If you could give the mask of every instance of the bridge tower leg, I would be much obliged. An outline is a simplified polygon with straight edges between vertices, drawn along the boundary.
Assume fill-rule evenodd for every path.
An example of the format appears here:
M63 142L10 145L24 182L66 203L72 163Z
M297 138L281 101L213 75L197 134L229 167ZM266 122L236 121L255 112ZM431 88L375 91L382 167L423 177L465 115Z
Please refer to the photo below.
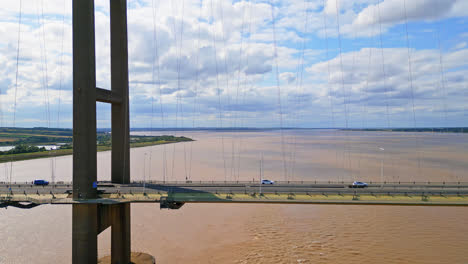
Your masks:
M73 199L90 199L97 198L97 190L91 185L97 180L96 139L96 99L95 54L94 15L94 0L73 0L73 19L73 139ZM97 218L97 204L73 204L72 215L72 260L74 264L81 263L97 263L97 237L98 233Z
M111 81L112 93L119 95L121 99L121 103L112 103L111 111L112 133L111 174L113 184L116 183L126 184L130 183L130 160L129 115L129 97L128 74L128 52L127 29L127 15L126 0L110 0L111 61ZM130 233L130 203L116 205L112 224L111 253L112 263L130 263L131 240Z
M93 183L97 181L96 112L96 101L112 103L112 183L130 183L129 119L128 74L128 61L126 0L110 0L111 32L111 91L96 87L95 46L94 0L73 0L73 138L73 198L78 201L97 198L97 189L93 187ZM111 263L130 263L130 204L105 205L85 203L73 204L72 243L72 260L73 264L97 263L97 235L111 225L112 232L111 247Z

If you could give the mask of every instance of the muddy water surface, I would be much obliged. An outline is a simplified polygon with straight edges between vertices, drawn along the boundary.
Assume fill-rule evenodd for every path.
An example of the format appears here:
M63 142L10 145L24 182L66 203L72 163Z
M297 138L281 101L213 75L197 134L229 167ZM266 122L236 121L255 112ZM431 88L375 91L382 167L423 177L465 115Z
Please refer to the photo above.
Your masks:
M132 205L132 249L153 254L159 263L468 263L468 224L468 210L464 208L377 206L299 205L236 205L188 204L177 211L160 210L156 204ZM468 135L359 132L311 131L287 131L282 141L279 133L274 131L233 133L199 132L184 132L185 136L193 137L196 142L132 149L131 155L132 179L151 180L183 180L187 177L194 180L258 180L260 154L264 155L264 177L275 180L300 180L379 181L384 167L383 179L387 181L468 181ZM30 210L14 209L0 210L0 263L71 263L71 206L41 206ZM71 181L71 157L61 157L51 160L46 159L17 162L13 164L13 176L15 181L29 181L39 178L51 179L51 168L55 168L56 180ZM110 179L110 152L100 152L98 156L98 172L100 181ZM99 256L110 254L110 229L99 235ZM0 164L0 180L4 180L9 171L7 166ZM222 153L222 140L226 144Z

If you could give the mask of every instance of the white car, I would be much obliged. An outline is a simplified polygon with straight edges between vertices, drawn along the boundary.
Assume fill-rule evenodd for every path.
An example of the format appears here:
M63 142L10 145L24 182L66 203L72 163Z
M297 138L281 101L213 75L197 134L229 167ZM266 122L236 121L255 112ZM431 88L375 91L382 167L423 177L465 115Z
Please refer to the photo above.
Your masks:
M368 187L368 184L364 182L355 181L352 183L353 184L348 187L352 188L364 188Z
M274 184L274 181L270 180L267 180L265 179L261 181L261 184Z

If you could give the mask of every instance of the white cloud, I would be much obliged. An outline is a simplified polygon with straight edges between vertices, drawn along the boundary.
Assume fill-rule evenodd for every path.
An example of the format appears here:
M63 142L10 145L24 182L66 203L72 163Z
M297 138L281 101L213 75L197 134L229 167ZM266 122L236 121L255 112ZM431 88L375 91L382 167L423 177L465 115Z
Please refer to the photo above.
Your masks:
M467 42L460 42L462 43L458 43L454 48L455 49L462 49L466 47L467 46Z
M449 102L453 112L463 113L465 104L466 76L468 69L463 68L466 64L465 59L468 54L468 49L443 53L442 72L439 62L439 50L412 50L411 56L412 72L409 71L407 50L404 48L384 49L385 69L385 75L382 64L381 49L366 48L355 52L343 53L343 74L344 86L342 82L342 75L339 57L313 65L306 70L311 75L307 76L313 80L322 80L312 91L320 98L331 96L336 108L343 110L345 101L354 120L362 118L363 105L368 109L364 111L373 111L377 113L384 110L388 103L393 122L404 120L405 116L412 115L411 108L413 100L416 108L417 125L423 125L422 120L435 111L445 111L440 107L445 102ZM322 106L327 107L328 101L322 99ZM328 63L330 63L330 79L328 82ZM433 120L441 121L439 117L432 115ZM412 77L412 89L409 81L410 73ZM405 124L410 127L414 125L410 122ZM375 119L375 114L368 116Z
M129 62L133 117L138 116L137 126L144 126L144 118L151 110L151 98L157 103L162 102L169 125L174 119L178 99L188 117L196 95L204 118L200 118L201 125L216 126L219 100L225 109L237 109L253 121L250 125L256 125L258 116L266 119L260 123L277 126L277 94L272 24L270 5L264 1L245 1L213 0L213 10L210 1L203 1L201 8L198 0L171 1L155 0L156 10L152 10L152 1L130 0L128 4ZM328 95L328 66L326 62L317 62L325 55L323 37L324 17L328 28L330 65L331 94L337 113L342 113L342 100L341 73L336 45L336 0L327 0L324 8L322 0L306 1L293 0L289 1L275 1L276 32L280 85L285 116L293 118L295 112L301 111L302 123L316 125L314 115L326 116L322 109L327 109ZM369 104L369 111L375 116L382 113L382 91L387 90L394 114L404 113L408 103L407 51L397 43L384 50L386 63L387 87L383 87L383 75L380 60L380 49L368 48L373 45L370 38L378 34L378 6L381 13L384 33L394 26L402 23L403 0L361 0L355 1L339 0L340 31L344 40L357 36L366 40L350 47L344 46L343 59L345 90L348 95L351 113L356 116L362 102ZM41 1L23 0L23 24L21 28L21 42L17 99L19 112L33 114L44 112L43 62L44 52L42 42L45 31L49 94L52 112L56 110L59 97L62 32L62 15L65 9L63 72L61 99L64 120L70 121L72 73L71 1L65 7L62 1L44 1L45 26L39 26L37 20ZM6 119L11 119L15 87L18 1L7 1L0 11L0 98ZM438 50L412 50L416 104L420 112L429 111L431 102L440 102L430 96L432 91L438 94L437 86L439 75ZM96 70L97 86L110 89L109 27L108 0L97 0L96 5ZM407 0L408 21L433 21L450 17L466 16L466 1L456 0L445 1L423 0ZM454 108L459 109L461 104L459 93L465 80L467 51L465 42L457 41L456 49L443 54L448 99ZM297 73L304 40L305 41L304 64L307 69L303 76L302 88L298 83ZM157 55L153 41L153 12L156 12L157 42ZM159 97L157 81L160 81L162 97ZM43 125L43 118L31 119ZM228 117L234 115L227 110L223 114ZM369 67L369 52L373 53ZM183 39L179 55L180 38ZM244 104L233 105L236 100ZM321 124L328 120L319 120Z
M363 36L367 37L379 34L379 31L373 28L382 23L382 29L384 33L393 26L404 23L406 20L410 22L415 21L435 21L447 18L456 17L463 17L468 15L468 2L463 0L447 0L443 1L437 0L390 0L376 1L372 0L352 1L342 1L338 1L340 13L341 34L346 37ZM336 27L336 0L327 0L325 8L325 13L327 17L330 28ZM332 31L330 35L334 36L338 33ZM320 31L320 36L325 35ZM406 18L405 17L405 5L406 7Z

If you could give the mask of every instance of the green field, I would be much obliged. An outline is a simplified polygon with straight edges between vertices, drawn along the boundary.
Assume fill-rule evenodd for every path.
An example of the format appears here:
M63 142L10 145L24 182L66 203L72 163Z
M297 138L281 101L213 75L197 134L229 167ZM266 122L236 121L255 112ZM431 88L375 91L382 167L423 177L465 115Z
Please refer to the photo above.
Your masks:
M72 129L60 129L38 128L16 128L2 127L0 130L0 146L34 145L50 144L59 143L72 143Z

